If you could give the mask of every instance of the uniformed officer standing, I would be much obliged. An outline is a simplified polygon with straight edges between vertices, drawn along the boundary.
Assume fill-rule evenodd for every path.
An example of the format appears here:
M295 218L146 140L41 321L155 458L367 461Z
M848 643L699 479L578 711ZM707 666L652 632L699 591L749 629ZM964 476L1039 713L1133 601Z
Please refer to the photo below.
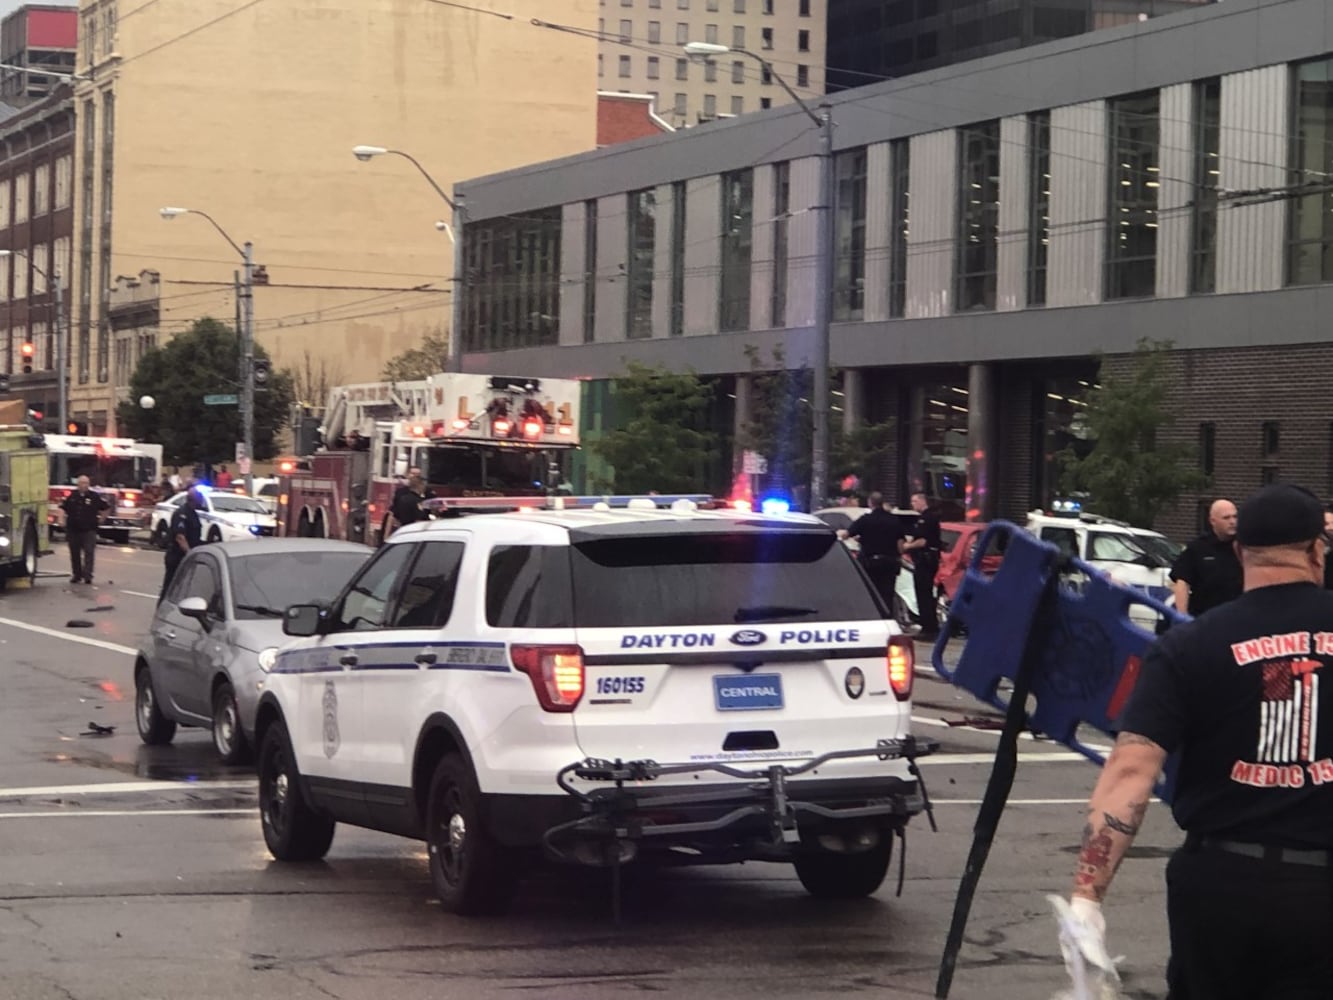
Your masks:
M1167 974L1172 1000L1315 1000L1333 995L1333 760L1333 689L1324 700L1323 677L1333 660L1333 595L1322 589L1325 559L1323 510L1313 494L1291 484L1266 486L1241 505L1237 536L1244 575L1244 594L1222 607L1171 629L1147 651L1137 685L1122 717L1123 727L1091 798L1071 900L1073 942L1086 959L1105 969L1108 963L1100 904L1143 819L1155 783L1169 754L1180 754L1172 814L1188 836L1165 869L1172 958Z
M419 469L413 468L409 470L406 484L398 488L393 497L391 505L391 513L398 527L429 518L420 507L426 492L424 480Z
M61 505L65 518L65 531L70 554L72 572L71 582L92 584L99 525L102 513L109 509L109 504L101 495L91 491L89 476L79 476L76 482L77 488L66 497Z
M900 569L903 532L897 518L892 514L890 504L876 491L869 496L869 511L860 517L847 529L839 533L842 537L857 538L860 543L860 561L887 607L893 612L895 586Z
M183 485L187 496L178 506L170 521L168 546L164 557L165 573L159 603L164 599L180 564L189 550L202 544L202 527L198 512L201 502L194 483L187 480Z
M1196 617L1209 609L1238 597L1242 591L1242 571L1234 546L1237 522L1236 506L1227 499L1218 499L1211 505L1209 513L1209 530L1189 543L1177 559L1169 574L1174 586L1175 608L1188 610L1189 614Z
M937 637L939 628L935 594L935 579L939 568L942 545L939 515L929 509L928 500L924 492L915 492L911 498L911 506L918 516L910 533L912 539L904 544L903 551L912 556L914 584L920 628L917 638L930 641Z

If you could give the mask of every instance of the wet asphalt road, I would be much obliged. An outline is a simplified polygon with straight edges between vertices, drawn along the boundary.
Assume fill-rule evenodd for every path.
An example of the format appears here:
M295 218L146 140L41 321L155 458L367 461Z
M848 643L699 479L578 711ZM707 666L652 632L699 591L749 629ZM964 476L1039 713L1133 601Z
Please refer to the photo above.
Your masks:
M681 998L881 996L930 998L995 734L942 723L978 713L977 706L939 682L917 681L918 731L944 740L944 752L925 768L941 832L916 821L909 832L905 892L895 899L892 878L874 899L828 905L808 898L787 866L766 865L674 871L628 884L621 927L612 923L607 884L578 871L544 872L525 886L510 917L471 921L444 915L434 902L420 844L342 827L325 864L275 865L265 851L254 809L256 784L248 770L217 766L206 733L184 730L169 748L143 748L133 730L131 653L148 621L162 573L159 552L101 546L94 588L69 584L64 553L46 558L35 590L9 590L0 599L0 940L0 995L11 1000L176 1000L182 998L405 1000L530 996L568 1000L658 993ZM1025 740L1017 784L975 901L952 997L994 1000L1044 1000L1066 983L1044 894L1066 890L1094 769L1042 743ZM1160 997L1166 950L1162 874L1167 852L1181 839L1164 808L1156 807L1106 904L1113 953L1125 953L1129 997ZM84 735L90 722L116 728L111 736Z

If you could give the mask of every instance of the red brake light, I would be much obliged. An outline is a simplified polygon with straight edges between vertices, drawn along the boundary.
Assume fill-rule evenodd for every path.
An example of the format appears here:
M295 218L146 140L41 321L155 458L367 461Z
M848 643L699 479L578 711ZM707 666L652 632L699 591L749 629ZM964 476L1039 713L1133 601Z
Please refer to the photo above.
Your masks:
M523 432L526 437L533 438L540 437L543 430L543 426L539 421L528 420L523 425Z
M500 436L507 436L510 432L511 425L509 421L505 419L495 419L492 424L492 428L495 435Z
M576 645L513 645L510 650L511 660L516 669L528 674L541 707L547 712L571 712L581 699L585 685L585 672L582 648Z
M914 648L913 641L910 636L897 635L890 638L887 650L887 666L889 682L895 696L900 701L905 701L911 698L914 675Z

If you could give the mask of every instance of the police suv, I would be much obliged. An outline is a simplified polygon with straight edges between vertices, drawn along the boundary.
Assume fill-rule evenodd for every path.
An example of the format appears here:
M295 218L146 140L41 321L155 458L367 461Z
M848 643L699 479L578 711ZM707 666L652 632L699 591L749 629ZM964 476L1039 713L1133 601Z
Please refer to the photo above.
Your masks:
M433 886L447 909L461 913L495 912L506 906L523 860L536 856L597 866L631 863L706 864L759 860L791 862L813 895L847 898L874 893L887 873L895 838L927 803L914 759L933 749L909 734L914 652L835 533L814 517L697 510L681 500L673 510L532 511L440 520L400 528L332 605L289 607L283 628L301 639L283 648L265 679L256 722L262 830L277 860L315 860L328 852L337 821L426 841Z

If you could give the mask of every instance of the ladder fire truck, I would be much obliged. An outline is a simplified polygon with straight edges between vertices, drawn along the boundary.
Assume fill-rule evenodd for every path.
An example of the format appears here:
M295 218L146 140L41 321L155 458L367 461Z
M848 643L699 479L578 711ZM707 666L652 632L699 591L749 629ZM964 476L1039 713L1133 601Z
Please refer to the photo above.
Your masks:
M278 527L279 535L341 538L376 545L391 531L390 510L393 496L411 468L420 469L435 508L463 512L541 504L564 483L567 455L579 445L579 402L582 384L575 380L522 378L442 372L422 380L348 385L332 389L320 431L322 442L312 454L280 465Z

